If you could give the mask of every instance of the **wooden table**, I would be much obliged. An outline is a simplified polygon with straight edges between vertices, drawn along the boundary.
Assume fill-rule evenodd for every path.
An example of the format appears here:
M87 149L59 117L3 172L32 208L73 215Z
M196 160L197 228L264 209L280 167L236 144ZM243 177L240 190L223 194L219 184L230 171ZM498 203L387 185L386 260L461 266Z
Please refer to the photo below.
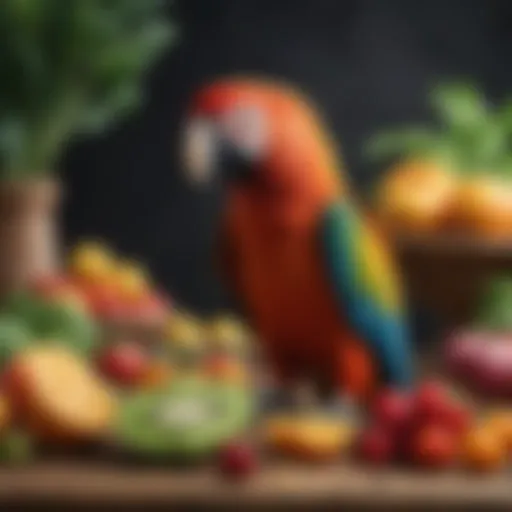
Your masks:
M139 505L168 507L214 507L236 505L239 510L262 505L283 506L307 506L316 508L329 505L398 510L439 507L443 509L478 510L512 510L512 473L489 476L457 474L430 474L382 470L373 472L350 466L316 467L274 463L265 467L253 478L242 484L225 481L214 469L175 470L165 469L118 468L98 463L84 463L54 462L40 464L29 468L0 470L0 508L5 511L14 506L25 507L36 505L55 506L123 507L129 505Z

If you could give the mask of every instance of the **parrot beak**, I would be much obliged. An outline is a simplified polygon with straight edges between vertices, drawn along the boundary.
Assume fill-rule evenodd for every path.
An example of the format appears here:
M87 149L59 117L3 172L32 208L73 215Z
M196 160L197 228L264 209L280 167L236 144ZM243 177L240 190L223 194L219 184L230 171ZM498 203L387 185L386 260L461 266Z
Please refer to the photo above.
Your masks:
M262 116L261 112L250 109L232 111L227 119L212 119L204 117L196 117L189 120L185 129L182 149L183 153L183 162L187 173L192 182L202 185L212 182L216 177L224 183L239 185L251 183L256 177L258 165L267 148L267 134L265 121Z
M224 138L220 137L213 122L208 120L200 119L192 119L186 127L182 144L183 165L188 178L194 185L205 186L217 179L224 183L240 183L248 181L251 175L252 161L237 152L235 148Z
M187 124L184 131L181 148L184 168L187 175L191 182L198 185L204 185L212 181L216 165L217 145L217 137L214 125L206 119L198 118L193 118Z

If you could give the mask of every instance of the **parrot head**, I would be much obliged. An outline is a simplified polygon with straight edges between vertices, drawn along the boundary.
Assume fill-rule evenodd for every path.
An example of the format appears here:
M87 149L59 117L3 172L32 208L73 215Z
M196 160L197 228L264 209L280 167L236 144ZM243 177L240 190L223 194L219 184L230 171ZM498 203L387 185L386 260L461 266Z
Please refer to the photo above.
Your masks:
M285 86L262 80L233 78L221 80L202 87L192 99L186 119L183 144L185 169L188 175L196 181L206 183L214 177L220 178L227 186L238 188L248 194L267 196L272 193L304 200L316 194L338 194L341 185L334 145L330 142L314 109L295 91Z

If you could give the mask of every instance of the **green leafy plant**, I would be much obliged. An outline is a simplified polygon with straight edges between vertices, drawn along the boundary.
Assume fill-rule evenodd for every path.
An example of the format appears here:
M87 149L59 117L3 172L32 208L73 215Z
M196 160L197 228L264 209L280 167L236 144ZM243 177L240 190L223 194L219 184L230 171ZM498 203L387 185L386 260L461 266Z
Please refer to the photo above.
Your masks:
M508 332L512 330L512 275L506 274L501 275L497 275L488 280L483 288L481 297L476 312L475 325L479 327L501 331Z
M481 91L476 87L469 84L457 83L450 83L435 87L430 93L430 103L439 123L437 128L417 127L406 127L402 129L385 132L372 138L366 148L367 155L374 159L414 156L449 160L452 166L462 173L468 174L486 172L505 174L512 169L512 102L501 108L491 108Z
M53 170L65 144L71 135L101 131L130 112L142 101L140 79L162 50L172 42L176 33L174 26L166 17L161 2L157 0L1 0L0 8L0 177L6 179L30 177Z

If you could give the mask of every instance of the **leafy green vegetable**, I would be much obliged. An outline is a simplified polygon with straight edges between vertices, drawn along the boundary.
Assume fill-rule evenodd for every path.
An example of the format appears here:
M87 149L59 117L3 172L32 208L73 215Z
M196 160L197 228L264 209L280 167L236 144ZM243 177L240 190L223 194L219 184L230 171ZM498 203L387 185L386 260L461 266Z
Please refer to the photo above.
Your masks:
M57 342L65 344L71 348L85 354L90 354L96 348L99 337L98 327L92 318L87 313L67 304L44 299L27 292L12 295L6 302L5 307L6 314L21 321L26 325L34 339L39 343Z
M176 29L166 18L162 2L154 0L3 0L0 3L0 171L4 178L18 178L53 170L56 160L70 136L77 133L102 130L128 113L142 101L140 79L145 71L176 36Z
M23 350L30 345L33 340L32 334L26 326L23 321L13 316L3 315L0 318L0 368L2 368L19 352Z
M485 286L478 306L475 320L475 324L481 327L494 329L500 331L512 331L512 276L504 275L499 275L490 280Z
M422 127L411 127L413 128L385 132L371 139L367 147L367 151L369 156L376 159L394 157L410 152L415 154L420 153L429 152L435 147L438 142L438 138L436 134L430 130Z
M488 108L484 96L477 88L470 84L458 83L443 84L433 88L430 95L430 101L439 118L445 126L455 129L465 130L471 127L477 127L484 123L488 114Z
M439 122L437 129L420 126L405 127L400 130L385 132L371 139L366 148L367 157L380 159L398 157L425 157L429 159L441 159L452 164L446 167L456 168L462 174L491 173L507 178L512 178L512 100L505 102L501 108L491 108L480 89L470 84L460 83L448 83L433 88L429 98L431 106Z

